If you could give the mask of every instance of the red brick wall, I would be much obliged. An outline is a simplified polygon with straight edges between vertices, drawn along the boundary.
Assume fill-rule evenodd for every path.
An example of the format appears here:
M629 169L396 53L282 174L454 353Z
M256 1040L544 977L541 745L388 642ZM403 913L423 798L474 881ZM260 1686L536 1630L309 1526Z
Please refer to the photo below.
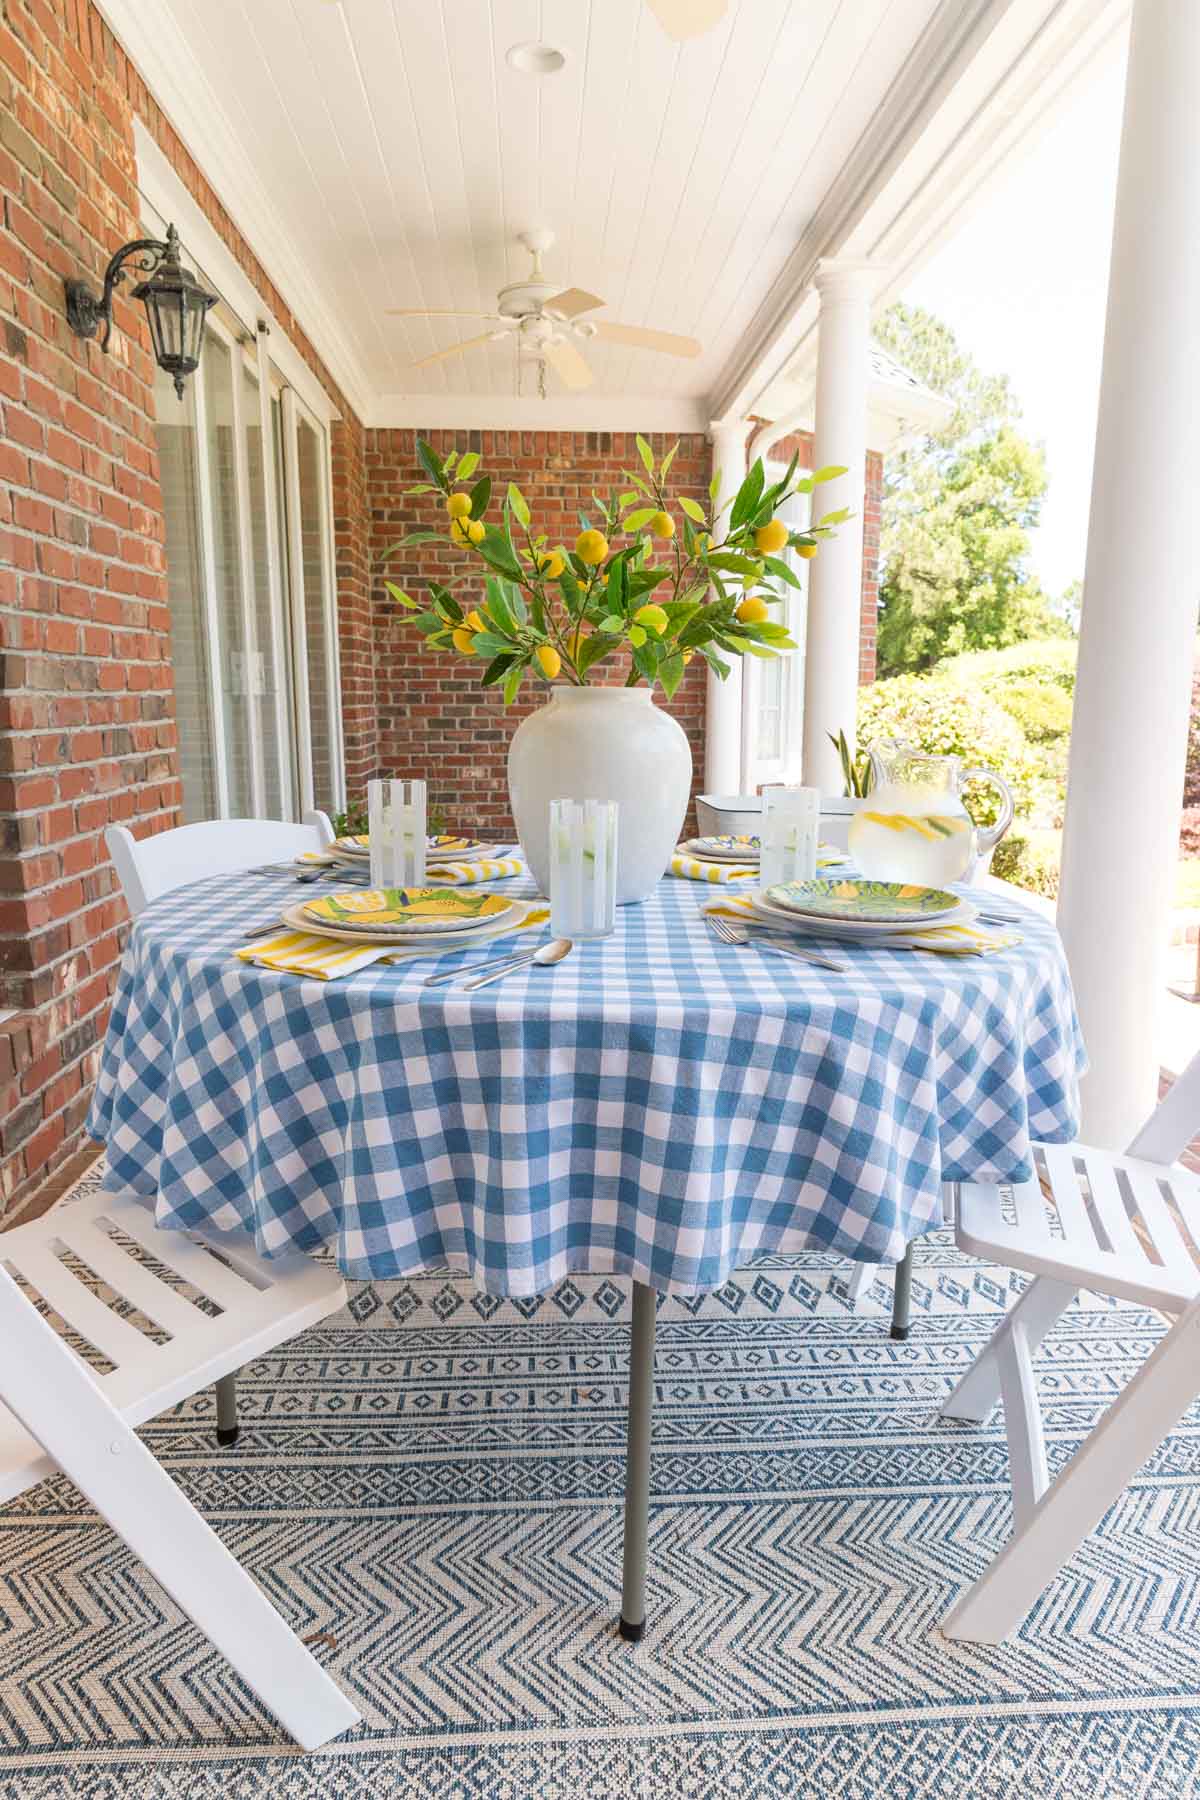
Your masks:
M139 834L176 824L179 797L149 339L141 304L119 294L109 352L71 335L64 317L64 276L98 279L115 247L140 234L132 119L139 115L347 419L349 411L267 277L233 227L90 0L3 0L0 10L0 844L0 1009L18 1009L0 1028L0 1213L23 1198L78 1148L126 915L101 837L109 822L129 822ZM339 493L358 526L347 531L344 569L348 736L359 768L366 768L372 716L360 433L351 424L340 441Z
M380 764L389 774L427 776L431 798L447 804L452 826L493 836L513 831L506 795L506 761L509 739L521 720L546 700L547 684L528 678L516 702L506 709L497 690L478 687L480 670L468 660L426 650L421 635L401 621L377 577L377 692ZM536 528L545 530L553 542L573 543L580 529L579 510L596 511L589 496L623 487L621 472L637 464L633 433L423 432L439 454L476 449L499 497L514 480L530 504ZM368 431L366 459L374 556L418 526L446 532L446 514L435 496L404 497L420 476L413 430ZM430 577L445 583L480 566L477 557L442 540L392 558L386 569L397 584L418 597ZM669 708L690 738L697 786L702 781L705 664L694 658ZM711 448L704 433L684 436L670 473L673 488L704 502L711 470ZM651 434L649 440L657 456L669 448L673 438ZM628 664L614 662L609 680L623 681ZM456 589L456 597L482 591L482 577L475 588Z

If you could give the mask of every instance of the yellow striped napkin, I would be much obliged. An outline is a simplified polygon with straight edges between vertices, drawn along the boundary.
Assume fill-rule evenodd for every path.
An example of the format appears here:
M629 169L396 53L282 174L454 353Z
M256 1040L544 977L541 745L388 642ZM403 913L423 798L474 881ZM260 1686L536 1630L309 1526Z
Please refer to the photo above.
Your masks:
M328 937L283 928L278 935L243 946L235 952L239 959L277 970L327 980L349 975L387 956L389 948L340 943Z
M439 881L452 885L465 884L508 878L525 872L525 865L519 858L511 857L467 862L428 862L426 878L436 876Z
M724 884L758 875L758 865L744 865L729 863L709 863L677 851L672 855L668 872L674 876L715 884Z
M941 926L931 926L923 930L900 930L885 943L874 943L872 939L836 940L843 946L853 941L871 947L897 949L919 949L949 955L989 955L1021 944L1020 933L990 930L969 922ZM749 896L739 895L706 904L701 911L745 921L748 917L761 924L769 923L753 906ZM803 931L802 923L797 919L797 929Z

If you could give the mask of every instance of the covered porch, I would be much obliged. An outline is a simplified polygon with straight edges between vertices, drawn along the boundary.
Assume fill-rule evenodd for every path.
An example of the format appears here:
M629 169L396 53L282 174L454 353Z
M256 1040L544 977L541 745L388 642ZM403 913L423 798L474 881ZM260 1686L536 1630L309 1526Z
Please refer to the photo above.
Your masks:
M646 446L695 506L727 504L758 457L768 473L845 466L820 497L853 520L792 569L784 619L801 648L781 662L737 658L727 679L693 656L666 705L689 742L693 800L800 782L842 795L837 733L854 742L860 689L875 678L880 522L889 451L942 419L947 403L872 342L872 321L1128 35L1129 62L1057 918L1090 1061L1081 1089L1086 1142L1122 1151L1158 1098L1169 913L1189 725L1196 602L1187 507L1161 505L1162 473L1200 462L1199 14L1184 0L747 0L729 7L619 1L218 0L10 0L0 16L0 617L5 638L0 748L0 1230L97 1195L104 1170L86 1128L131 918L104 837L123 824L139 839L203 820L331 818L345 834L378 776L427 777L432 828L511 847L508 744L545 696L526 687L513 705L422 643L388 594L465 580L466 547L447 533L441 493L422 493L420 452L483 460L497 497L518 488L552 543L570 542ZM933 1408L1026 1282L1002 1263L971 1260L944 1229L916 1249L913 1341L890 1342L891 1274L822 1249L756 1257L708 1292L660 1297L650 1561L655 1641L634 1652L610 1631L620 1548L630 1284L581 1267L543 1292L488 1293L451 1267L351 1282L347 1308L253 1365L242 1388L243 1449L213 1454L204 1394L147 1427L154 1451L363 1713L355 1734L300 1762L262 1706L60 1476L0 1516L0 1588L12 1655L0 1648L0 1782L18 1794L129 1792L341 1793L604 1794L1009 1793L1037 1777L1051 1794L1186 1794L1200 1765L1193 1564L1175 1551L1193 1508L1189 1419L1009 1644L978 1649L937 1631L978 1537L1000 1542L1010 1519L1003 1428L968 1453ZM173 228L210 304L197 366L177 388L130 281L116 284L108 345L71 330L64 283L99 285L114 251ZM1065 1397L1046 1427L1053 1474L1160 1328L1096 1296L1049 1335ZM526 334L505 294L545 279L549 335ZM801 534L817 521L797 494L784 522Z

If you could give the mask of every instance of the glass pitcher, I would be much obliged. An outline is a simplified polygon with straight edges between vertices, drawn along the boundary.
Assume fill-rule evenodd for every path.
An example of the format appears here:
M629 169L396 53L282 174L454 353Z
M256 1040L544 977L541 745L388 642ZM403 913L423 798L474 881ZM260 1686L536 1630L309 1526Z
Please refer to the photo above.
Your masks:
M849 853L863 875L871 879L938 887L971 878L1011 824L1015 807L1011 790L1000 775L989 769L965 767L960 756L927 754L902 743L872 745L867 751L873 776L870 793L852 817L848 840ZM991 782L1002 796L999 815L992 827L976 827L963 805L962 790L967 781Z

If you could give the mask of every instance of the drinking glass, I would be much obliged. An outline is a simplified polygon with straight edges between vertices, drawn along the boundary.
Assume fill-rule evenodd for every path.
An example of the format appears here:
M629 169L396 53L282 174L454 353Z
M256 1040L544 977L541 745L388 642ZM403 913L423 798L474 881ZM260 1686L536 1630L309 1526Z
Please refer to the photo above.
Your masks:
M550 802L550 891L552 936L584 941L605 937L615 929L618 804L613 801L556 799Z
M764 889L776 884L812 880L816 873L821 791L815 788L774 785L763 787L760 859L760 882Z
M394 779L368 781L368 816L371 884L373 888L398 888L422 886L426 879L426 783L422 780L405 781Z

